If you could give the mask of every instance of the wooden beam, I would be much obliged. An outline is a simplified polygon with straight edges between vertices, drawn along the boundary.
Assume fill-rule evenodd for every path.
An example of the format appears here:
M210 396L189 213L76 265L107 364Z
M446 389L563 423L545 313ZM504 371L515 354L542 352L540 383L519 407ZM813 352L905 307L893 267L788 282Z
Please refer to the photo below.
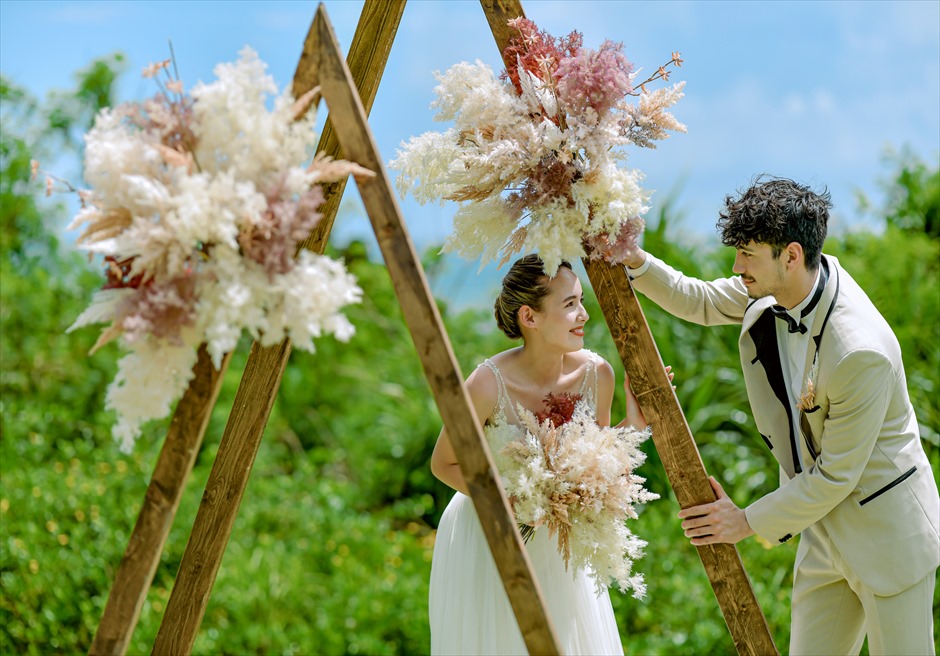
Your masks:
M653 427L653 440L681 507L687 507L715 500L702 460L666 373L653 338L624 268L586 260L584 264L625 368L645 415ZM778 654L770 632L736 548L732 545L699 546L698 551L739 654L757 655ZM480 0L500 53L504 51L512 35L507 26L508 20L525 15L520 0ZM517 62L504 62L506 66L515 66Z
M203 344L199 350L192 382L177 405L133 531L118 570L89 652L95 656L125 654L158 565L160 557L179 505L183 490L198 453L230 359L230 354L226 355L219 370L215 369L206 348Z
M668 377L654 340L624 267L585 259L584 265L633 389L652 428L652 438L671 485L682 508L710 502L716 499L695 442ZM764 656L778 653L768 626L735 545L722 544L705 546L697 548L739 655Z
M253 344L203 497L152 652L174 656L191 652L237 513L278 387L291 350L290 340L266 349ZM397 30L405 0L367 0L353 40L359 47L349 55L355 66L355 83L371 90L372 100ZM303 84L316 79L311 70L313 63L307 55L311 39L317 38L312 24L295 77L294 93L303 92ZM342 189L327 189L328 198L322 210L321 224L332 226ZM318 150L334 157L340 156L338 145L321 138ZM315 243L320 253L325 248L327 229L322 239Z
M390 27L399 25L407 0L366 0L347 58L360 97L368 112L373 105L393 43L395 32L390 32ZM307 249L319 253L324 252L348 179L339 182L331 183L325 191L325 200L319 211L324 215L302 246ZM308 42L312 45L309 36L293 82L296 97L317 85L315 68L306 64ZM317 148L325 153L343 156L333 126L331 112L328 116Z
M483 529L529 652L533 654L558 654L557 641L536 580L491 459L488 447L466 390L446 332L403 221L397 200L370 131L364 111L349 82L349 72L339 53L332 30L325 16L319 25L321 43L333 45L324 49L319 68L320 82L346 157L376 172L375 177L356 181L392 280L405 319L458 460Z
M169 602L158 632L152 653L156 655L175 656L190 654L229 538L275 395L260 396L258 389L277 389L291 349L289 339L265 349L254 343L225 429L179 569Z
M520 0L480 0L490 28L501 55L508 45L511 38L514 34L507 24L509 20L520 17L526 17ZM508 68L517 66L517 62L512 61L503 61Z

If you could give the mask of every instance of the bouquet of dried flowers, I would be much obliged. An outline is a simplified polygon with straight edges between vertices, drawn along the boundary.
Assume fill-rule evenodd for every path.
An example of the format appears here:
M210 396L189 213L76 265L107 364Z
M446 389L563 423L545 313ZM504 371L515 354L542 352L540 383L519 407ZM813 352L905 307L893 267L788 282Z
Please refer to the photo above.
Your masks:
M540 30L528 19L518 18L508 22L516 33L504 54L504 60L517 62L498 79L491 68L479 61L459 63L437 78L436 120L455 122L453 127L443 132L428 132L405 143L389 166L401 170L396 183L401 193L411 192L419 202L452 200L462 203L455 215L453 232L443 248L470 259L508 261L517 251L540 252L547 272L553 273L560 262L588 255L615 263L623 260L642 230L648 195L639 185L642 173L617 166L627 157L622 148L629 145L653 148L670 130L684 132L686 128L666 110L682 97L683 83L650 91L646 85L669 77L668 65L682 65L678 51L650 77L637 84L633 65L624 57L622 44L605 41L598 50L584 48L578 31L560 39Z
M269 111L267 102L278 89L254 51L246 47L237 62L216 66L217 80L185 92L178 76L169 74L170 59L146 68L143 75L155 78L161 92L151 99L102 110L86 137L85 177L92 189L77 191L83 204L70 228L85 228L78 240L81 248L104 257L107 280L69 330L95 323L108 323L92 351L117 338L128 350L107 393L106 406L118 413L114 434L125 451L132 447L144 422L165 416L190 382L199 344L205 343L216 367L237 342L243 330L267 347L289 336L299 349L314 351L313 338L328 332L345 341L355 331L340 309L361 299L361 290L341 262L297 248L317 224L323 193L318 183L372 173L352 163L311 156L314 116L310 108L313 92L295 100L289 93L277 94Z
M494 458L506 492L514 499L513 508L518 521L536 529L544 525L552 536L557 536L558 548L567 566L572 565L577 570L585 569L593 576L599 591L614 581L622 592L631 588L635 597L645 596L644 576L632 572L633 561L641 557L646 542L633 535L627 526L627 518L638 518L634 505L657 499L658 495L643 488L644 478L635 475L636 468L646 460L639 446L649 435L649 429L640 431L630 428L599 427L590 406L578 397L549 395L546 399L547 410L534 415L519 404L516 410L526 432L522 439L495 436Z

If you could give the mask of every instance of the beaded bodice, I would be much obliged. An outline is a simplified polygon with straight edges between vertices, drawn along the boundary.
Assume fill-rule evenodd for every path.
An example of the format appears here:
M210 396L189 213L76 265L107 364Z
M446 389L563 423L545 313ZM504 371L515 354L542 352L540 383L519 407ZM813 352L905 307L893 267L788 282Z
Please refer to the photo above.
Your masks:
M492 425L510 424L516 426L520 426L521 422L518 415L515 404L509 396L505 382L499 369L492 360L486 359L480 366L486 366L492 371L497 381L498 395L498 400L495 412L488 423ZM596 409L598 389L597 363L599 356L588 350L589 358L583 380L578 393L581 397L581 402L586 403L591 410L592 414L596 414Z

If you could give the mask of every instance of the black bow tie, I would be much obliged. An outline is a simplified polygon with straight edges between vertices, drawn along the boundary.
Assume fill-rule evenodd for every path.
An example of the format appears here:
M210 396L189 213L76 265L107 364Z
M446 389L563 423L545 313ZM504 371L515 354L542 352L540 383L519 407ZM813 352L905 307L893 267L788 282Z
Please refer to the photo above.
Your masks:
M768 309L773 315L787 323L789 333L796 333L805 334L808 328L801 322L817 305L828 281L828 270L824 262L821 266L820 274L817 285L812 298L805 308L801 311L800 320L799 322L792 317L782 305L773 305Z
M800 322L796 321L787 311L783 306L777 305L769 307L769 310L773 315L787 323L789 333L796 333L805 334L807 330L806 326ZM806 313L804 309L803 317Z

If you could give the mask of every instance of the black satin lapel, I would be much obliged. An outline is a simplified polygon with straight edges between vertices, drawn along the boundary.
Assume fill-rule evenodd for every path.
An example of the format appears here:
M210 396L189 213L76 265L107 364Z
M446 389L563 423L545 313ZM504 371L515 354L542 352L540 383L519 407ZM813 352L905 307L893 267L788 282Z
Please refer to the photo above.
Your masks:
M775 395L784 407L788 422L792 461L796 474L802 471L796 442L792 415L790 408L791 403L784 376L778 348L775 323L776 319L770 312L764 311L747 332L755 344L756 354L756 361L763 367L769 384Z
M829 275L830 278L834 277L835 281L835 286L833 296L827 309L822 322L818 333L813 338L816 350L818 352L823 335L831 315L839 299L840 289L840 278L838 268L832 267L832 271ZM823 259L823 265L828 272L829 267L827 262Z

